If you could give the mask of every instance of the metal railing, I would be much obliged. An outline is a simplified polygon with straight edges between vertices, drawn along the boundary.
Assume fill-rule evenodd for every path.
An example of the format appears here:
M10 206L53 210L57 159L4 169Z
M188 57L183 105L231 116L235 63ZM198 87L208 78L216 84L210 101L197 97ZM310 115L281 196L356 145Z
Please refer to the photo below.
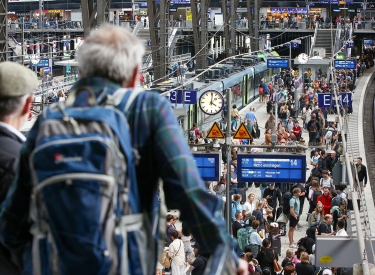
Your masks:
M61 79L57 79L49 81L43 81L39 86L37 90L33 91L34 94L38 95L45 94L51 91L55 90L70 89L77 80L78 78L76 74L73 74L68 76Z
M23 24L24 28L24 30L28 30L49 29L83 29L83 25L82 22L78 21L44 21L42 26L39 25L39 22L26 22L26 20ZM12 23L7 23L8 32L9 31L21 31L22 29L22 22L10 22Z
M133 35L136 36L137 36L138 33L141 28L143 28L143 22L138 22L134 28L132 32Z
M341 45L340 41L342 29L341 28L341 24L340 22L338 23L337 24L335 36L334 45L334 51L332 53L333 55L336 54L341 47Z
M152 66L152 53L150 53L147 57L146 61L143 64L141 71L145 71L146 70L150 67Z
M313 52L313 48L314 48L317 37L318 25L320 24L316 24L315 27L313 39L310 50L309 56L312 57Z

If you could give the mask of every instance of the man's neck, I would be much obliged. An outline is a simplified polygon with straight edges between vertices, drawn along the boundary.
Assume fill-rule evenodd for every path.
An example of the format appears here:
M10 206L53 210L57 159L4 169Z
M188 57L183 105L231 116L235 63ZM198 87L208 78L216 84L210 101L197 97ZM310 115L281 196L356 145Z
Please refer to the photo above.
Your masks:
M8 117L6 118L5 118L1 120L0 121L7 124L12 126L13 127L18 130L20 130L22 126L22 124L20 120L21 119L19 119L12 117Z

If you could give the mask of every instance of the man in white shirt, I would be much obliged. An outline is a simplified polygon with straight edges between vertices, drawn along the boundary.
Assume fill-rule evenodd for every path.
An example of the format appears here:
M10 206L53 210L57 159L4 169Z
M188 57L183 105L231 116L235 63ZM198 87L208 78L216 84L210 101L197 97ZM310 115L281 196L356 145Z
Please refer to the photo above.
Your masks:
M348 236L348 235L344 228L345 227L345 223L344 220L339 220L337 223L337 231L336 236Z

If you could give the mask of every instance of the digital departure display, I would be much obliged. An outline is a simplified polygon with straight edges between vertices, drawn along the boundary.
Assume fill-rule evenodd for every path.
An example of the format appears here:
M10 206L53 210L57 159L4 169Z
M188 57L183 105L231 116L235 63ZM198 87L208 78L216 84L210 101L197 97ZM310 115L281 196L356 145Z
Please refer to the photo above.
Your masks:
M195 160L196 165L201 176L204 181L218 181L220 178L221 155L218 153L193 153L193 156Z
M286 182L290 183L299 182L305 182L306 178L306 157L302 155L274 154L238 154L238 167L237 169L239 182Z

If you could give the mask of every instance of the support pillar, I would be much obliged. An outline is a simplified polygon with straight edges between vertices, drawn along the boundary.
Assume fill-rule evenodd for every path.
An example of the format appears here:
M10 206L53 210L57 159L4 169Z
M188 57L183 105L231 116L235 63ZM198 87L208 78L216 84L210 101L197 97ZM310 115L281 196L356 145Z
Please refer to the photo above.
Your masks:
M8 0L0 0L0 62L3 62L8 60L8 47L7 38L8 40L7 31L7 8Z
M237 21L236 10L238 5L238 1L234 0L231 0L230 3L231 4L230 23L231 28L230 33L230 48L229 52L231 56L236 54L236 37Z
M228 57L235 54L236 41L235 37L236 33L236 11L238 6L239 0L232 0L234 1L230 1L230 13L228 12L228 8L227 1L222 1L222 8L223 18L225 26L224 29L225 45L225 49L226 57Z
M258 51L259 49L259 27L260 23L259 16L259 10L261 6L260 0L254 0L254 18L255 22L254 37L255 37L254 42L254 48L251 50L255 51ZM262 0L261 2L263 2Z
M248 0L246 1L247 5L247 10L248 20L249 38L249 45L250 51L252 51L254 47L252 44L252 43L254 40L253 35L254 37L254 28L255 28L257 24L255 21L255 25L254 27L253 21L254 17L254 13L252 12L251 1L253 0Z
M88 36L91 30L96 28L96 27L109 22L110 14L110 10L111 0L81 0L82 14L83 26L84 32L84 36Z
M155 82L163 82L167 77L168 53L168 34L170 21L169 20L169 10L170 0L160 1L160 5L156 5L156 0L147 0L149 23L151 45L152 55L152 59L154 71L154 76Z
M196 59L196 69L205 69L207 66L207 60L208 48L204 46L208 42L207 19L207 13L210 1L211 0L202 0L198 2L197 0L192 0L191 3L192 19L192 23L194 39L195 50L195 54L197 54Z

